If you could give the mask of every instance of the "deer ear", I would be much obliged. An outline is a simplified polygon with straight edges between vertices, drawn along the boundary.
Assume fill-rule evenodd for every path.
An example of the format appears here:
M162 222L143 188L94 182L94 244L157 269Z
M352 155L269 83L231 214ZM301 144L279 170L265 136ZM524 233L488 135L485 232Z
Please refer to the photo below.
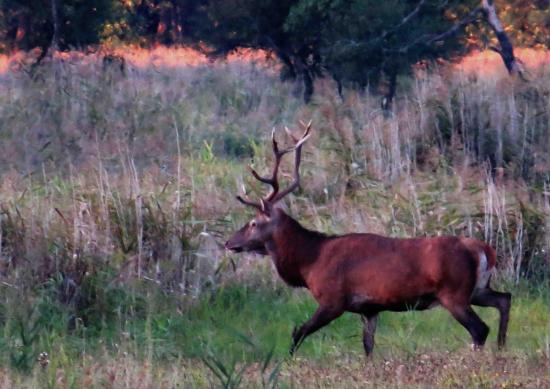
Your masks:
M262 199L260 200L261 208L261 212L269 217L271 214L272 207L270 203L265 201Z

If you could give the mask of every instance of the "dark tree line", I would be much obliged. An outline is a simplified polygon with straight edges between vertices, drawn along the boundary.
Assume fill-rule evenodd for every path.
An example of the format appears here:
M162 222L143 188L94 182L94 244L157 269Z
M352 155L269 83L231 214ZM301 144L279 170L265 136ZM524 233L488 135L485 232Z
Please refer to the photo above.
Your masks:
M415 63L464 54L474 44L498 51L510 73L521 73L521 67L514 57L512 41L542 47L550 47L550 0L529 1L517 0L295 0L0 0L0 48L7 50L40 48L44 57L50 48L62 50L77 49L107 41L136 42L143 45L158 43L169 45L178 44L196 45L213 56L223 56L238 48L264 49L274 54L283 64L282 79L298 79L303 83L304 98L308 102L313 93L314 79L322 74L334 77L341 91L342 85L363 88L385 83L388 107L395 92L397 75L409 72Z
M1 42L4 49L11 49L15 48L29 50L37 47L46 48L53 44L62 50L74 47L82 47L99 42L104 26L114 20L118 3L111 0L95 0L91 1L81 0L0 0L0 25L2 36Z

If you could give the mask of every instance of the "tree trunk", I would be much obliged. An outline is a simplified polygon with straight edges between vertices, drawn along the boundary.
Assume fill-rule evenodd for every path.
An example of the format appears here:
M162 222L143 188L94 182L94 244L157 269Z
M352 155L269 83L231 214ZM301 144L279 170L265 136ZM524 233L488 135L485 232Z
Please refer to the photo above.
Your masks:
M58 0L51 0L51 7L52 17L53 31L52 40L50 45L50 49L53 51L57 50L59 47L59 25L58 4Z
M523 67L514 54L513 46L502 25L495 7L494 0L482 0L481 5L485 15L485 17L495 34L499 42L500 48L494 47L490 48L500 54L507 69L510 75L523 75Z
M282 73L282 81L284 81L288 79L293 80L295 80L297 76L295 67L289 55L284 51L280 50L276 50L276 53L279 58L283 63L287 72L284 75L284 77Z
M337 90L339 97L343 100L344 100L343 89L343 85L342 81L339 77L335 78L337 77L334 78L337 85Z
M311 100L311 98L314 92L314 88L313 79L312 73L305 61L298 57L297 57L295 61L295 67L297 74L301 77L304 87L303 98L305 103L308 104Z
M36 70L43 60L50 54L54 59L54 52L59 49L59 17L58 0L50 0L53 32L51 42L48 44L46 40L40 48L41 48L40 54L34 63L30 66L30 75L33 76Z
M306 104L308 104L311 100L314 90L313 82L313 78L310 71L306 66L303 71L304 93L303 97Z
M397 71L392 70L387 73L388 79L388 89L386 94L383 99L382 104L382 108L385 113L389 113L392 109L392 105L393 101L396 91L397 75Z

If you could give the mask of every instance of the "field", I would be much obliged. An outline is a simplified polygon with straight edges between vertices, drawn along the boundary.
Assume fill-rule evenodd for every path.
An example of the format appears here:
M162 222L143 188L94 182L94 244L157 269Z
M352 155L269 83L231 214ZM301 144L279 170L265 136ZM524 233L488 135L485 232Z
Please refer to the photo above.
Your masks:
M303 106L299 84L280 82L276 65L258 53L247 52L223 62L210 63L187 49L158 49L151 51L122 48L126 68L103 63L100 55L67 54L48 61L31 76L24 56L0 58L0 387L385 387L550 387L550 153L547 146L550 133L550 59L546 52L520 51L529 70L527 82L506 77L497 58L481 54L467 58L464 62L417 70L414 77L400 77L395 113L382 112L377 92L345 90L341 98L330 80L318 80L313 103ZM269 137L273 126L282 140L284 125L296 130L300 121L313 121L314 135L304 148L301 190L288 198L284 207L307 227L333 233L368 231L394 236L463 234L485 239L498 250L499 260L494 286L514 293L507 350L495 350L497 315L492 309L478 309L492 330L485 350L472 352L467 333L443 310L382 315L372 361L363 358L360 320L350 313L307 339L294 358L288 357L291 329L311 315L316 305L306 291L290 289L280 282L267 257L225 253L222 242L251 215L234 198L245 184L251 196L260 196L265 188L255 183L245 166L264 171L270 162Z

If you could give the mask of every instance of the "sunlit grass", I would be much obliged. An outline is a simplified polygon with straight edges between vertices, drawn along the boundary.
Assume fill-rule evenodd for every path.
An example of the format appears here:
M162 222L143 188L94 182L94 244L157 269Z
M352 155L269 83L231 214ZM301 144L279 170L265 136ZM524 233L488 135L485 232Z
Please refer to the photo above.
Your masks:
M108 53L122 56L130 65L144 69L153 67L166 68L194 67L207 65L213 61L200 51L187 47L167 47L160 45L148 49L130 45L125 46L101 47L95 49L96 53L86 55L79 51L57 52L57 57L66 61L101 61L102 56ZM459 61L456 69L469 73L475 73L485 77L490 76L502 77L505 71L502 60L498 54L492 51L473 52ZM241 49L231 53L225 61L236 63L249 63L253 62L262 66L277 68L273 55L261 50ZM528 69L534 69L549 65L550 59L548 51L525 48L516 48L515 54ZM23 52L18 52L0 55L0 73L5 73L18 67L19 63L30 63L39 53L35 50L30 56Z

